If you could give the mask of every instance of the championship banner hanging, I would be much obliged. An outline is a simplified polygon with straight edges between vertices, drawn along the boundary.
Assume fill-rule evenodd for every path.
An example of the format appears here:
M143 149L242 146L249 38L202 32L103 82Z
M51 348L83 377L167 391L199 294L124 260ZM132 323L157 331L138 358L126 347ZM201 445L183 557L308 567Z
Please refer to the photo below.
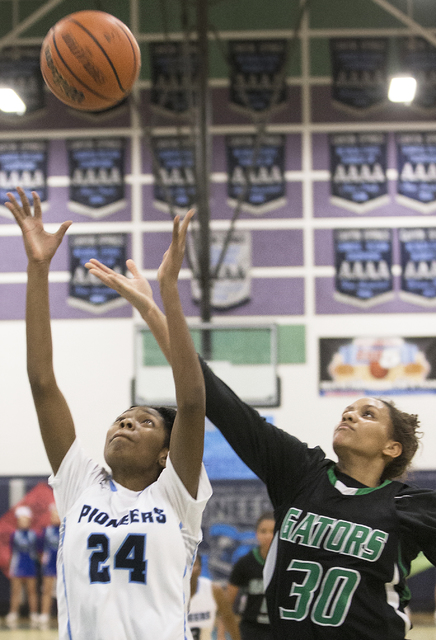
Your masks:
M417 81L417 89L415 97L412 104L413 107L418 107L424 110L436 109L436 48L423 38L419 37L405 37L399 39L399 57L402 70L409 72Z
M286 88L284 68L287 58L287 40L245 40L243 41L229 41L230 87L230 102L232 107L248 115L255 116L270 110L280 108L286 103Z
M332 99L339 107L362 115L387 101L387 78L388 48L389 42L387 38L339 38L330 40L330 49L332 72Z
M391 272L392 264L392 233L390 229L336 229L334 233L335 267L335 291L334 296L336 300L362 308L368 308L394 298L393 285L393 280Z
M432 337L407 338L401 337L358 337L354 338L321 338L319 347L320 357L320 372L319 389L320 395L354 395L358 394L370 396L422 393L436 393L436 338Z
M30 201L32 200L31 191L37 191L44 211L48 206L47 168L48 148L48 141L2 141L0 145L0 203L8 201L7 192L12 192L19 201L19 195L15 190L17 186L22 187ZM6 218L14 217L4 205L0 204L0 214Z
M192 139L186 136L182 137L169 136L169 137L153 138L152 144L155 163L159 166L154 168L154 206L159 209L168 212L172 210L176 213L184 213L196 203L195 151Z
M160 43L150 43L151 83L151 105L153 109L166 115L187 115L194 105L198 66L198 51L196 42L173 42L168 41Z
M216 309L228 309L249 301L251 294L251 280L250 271L252 263L251 254L252 245L250 231L239 231L233 231L223 260L219 270L217 279L212 281L211 298L211 306ZM210 238L210 251L211 273L215 269L219 261L228 231L211 231ZM198 280L192 277L191 284L191 291L193 300L198 303L201 298L201 292ZM194 273L198 273L197 252L191 249L190 253ZM194 231L189 238L189 243L196 242L198 236Z
M11 88L16 92L26 105L26 109L25 114L18 116L15 114L1 112L1 118L6 121L12 118L19 118L21 123L27 120L29 116L33 116L45 107L45 100L44 83L40 69L40 47L10 47L2 50L0 61L0 86Z
M84 139L67 140L67 144L70 182L68 208L76 213L97 219L110 215L126 207L124 179L125 167L124 169L125 142L123 138L92 138Z
M436 228L404 228L399 230L400 256L402 272L400 296L403 300L426 307L436 307Z
M411 133L396 134L398 174L397 193L396 199L401 204L425 214L431 213L436 210L436 133Z
M331 177L330 181L331 191L330 201L335 205L345 208L359 214L365 213L389 202L387 175L386 133L346 133L330 135L330 167Z
M241 209L256 216L286 205L285 165L285 141L283 135L266 135L262 137L260 145L257 136L251 135L226 136L228 184L228 204L232 207L236 207L241 202Z
M88 235L69 235L70 280L68 301L68 305L96 314L101 314L127 304L126 300L113 290L102 284L99 279L91 274L84 266L91 258L95 258L118 273L126 275L126 248L127 238L125 234L90 234Z

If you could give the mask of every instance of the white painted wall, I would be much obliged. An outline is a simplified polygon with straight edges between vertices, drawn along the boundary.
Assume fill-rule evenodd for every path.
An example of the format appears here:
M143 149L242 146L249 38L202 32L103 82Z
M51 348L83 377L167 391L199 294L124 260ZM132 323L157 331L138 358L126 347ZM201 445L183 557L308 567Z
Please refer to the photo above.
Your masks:
M59 384L70 406L75 422L78 435L87 451L99 462L103 462L103 447L106 430L118 414L131 404L130 386L134 371L133 334L137 319L92 319L88 320L56 321L52 323L56 373ZM402 336L425 336L434 334L435 314L405 314L386 317L374 314L361 317L354 315L352 320L346 316L314 317L307 325L307 364L281 366L279 370L282 384L282 406L277 409L266 409L264 413L274 417L275 424L292 433L312 446L319 445L332 457L331 442L333 429L339 420L342 410L352 398L342 397L320 397L318 393L318 355L317 342L320 337L338 337L359 335ZM0 470L3 475L29 475L50 474L50 469L41 441L26 374L24 321L14 322L0 322L1 365L0 370L1 427ZM416 468L436 469L436 395L399 396L396 400L399 407L420 416L424 435L421 448L415 459ZM280 322L297 322L296 318L280 318Z

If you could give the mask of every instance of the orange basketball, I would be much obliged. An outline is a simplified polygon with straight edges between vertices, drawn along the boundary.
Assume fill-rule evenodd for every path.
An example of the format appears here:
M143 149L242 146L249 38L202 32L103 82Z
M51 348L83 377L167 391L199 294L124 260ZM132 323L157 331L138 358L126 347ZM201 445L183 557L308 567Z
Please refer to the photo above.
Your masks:
M59 21L50 29L42 44L40 61L42 74L49 89L63 102L73 108L86 111L100 111L113 106L124 99L130 92L139 74L141 62L141 55L137 41L125 24L115 17L105 12L93 10L84 10L69 15Z

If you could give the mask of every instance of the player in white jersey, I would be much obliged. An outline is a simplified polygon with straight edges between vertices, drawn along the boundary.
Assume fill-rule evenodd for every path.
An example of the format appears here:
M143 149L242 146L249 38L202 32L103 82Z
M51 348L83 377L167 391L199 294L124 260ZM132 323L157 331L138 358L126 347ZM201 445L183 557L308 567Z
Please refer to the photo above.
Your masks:
M188 623L194 640L211 640L216 621L217 615L230 635L231 640L241 640L238 624L229 601L222 587L208 578L201 576L201 557L197 556L192 570L191 581L191 598L189 606Z
M21 228L28 260L28 277L26 315L28 373L45 448L53 470L51 481L62 522L58 560L58 599L60 640L184 640L191 637L187 625L190 570L201 535L201 515L211 491L202 464L204 432L205 400L203 377L180 303L176 281L183 259L188 223L194 212L188 213L181 225L178 216L174 222L172 242L163 259L158 275L161 294L168 321L169 356L172 366L176 390L177 414L163 408L132 407L120 415L108 430L104 452L111 474L87 457L76 438L73 420L65 400L57 385L53 371L48 278L50 263L71 222L64 222L54 235L43 229L39 196L33 191L34 215L23 189L17 188L22 206L10 193L7 205Z

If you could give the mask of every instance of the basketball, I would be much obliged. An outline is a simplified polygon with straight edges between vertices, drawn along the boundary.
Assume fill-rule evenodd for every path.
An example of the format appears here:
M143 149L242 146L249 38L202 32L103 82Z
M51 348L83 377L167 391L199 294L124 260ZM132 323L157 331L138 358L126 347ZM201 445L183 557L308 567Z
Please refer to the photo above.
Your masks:
M130 92L139 74L141 62L141 55L137 41L126 25L115 17L105 12L94 10L84 10L69 15L59 21L50 29L42 44L40 61L42 74L46 84L55 96L65 104L76 109L86 111L99 111L107 109L122 101Z

